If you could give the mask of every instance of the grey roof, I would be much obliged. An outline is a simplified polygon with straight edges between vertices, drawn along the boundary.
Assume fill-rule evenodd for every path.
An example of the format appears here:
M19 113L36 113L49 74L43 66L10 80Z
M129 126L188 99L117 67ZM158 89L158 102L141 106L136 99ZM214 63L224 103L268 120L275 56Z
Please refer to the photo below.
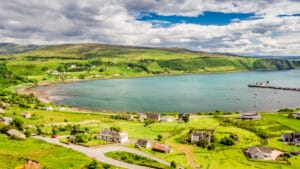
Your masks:
M282 134L283 137L286 138L293 138L292 133L286 133Z
M148 140L142 139L138 139L136 143L136 145L141 146L145 146L146 147L149 142Z
M22 133L14 129L11 129L7 131L7 133L9 136L13 136L18 138L21 139L26 139L26 136Z
M300 132L293 132L291 133L285 133L281 135L285 138L291 139L296 138L300 138Z
M248 153L252 154L252 155L257 153L258 152L265 153L263 154L267 153L268 153L268 154L272 152L272 148L266 147L255 146L253 147L249 147L248 152Z
M147 119L159 119L160 118L160 114L156 113L148 113L147 115L146 113Z
M98 134L103 135L115 137L123 137L129 134L125 133L123 133L108 129L105 129L103 130Z

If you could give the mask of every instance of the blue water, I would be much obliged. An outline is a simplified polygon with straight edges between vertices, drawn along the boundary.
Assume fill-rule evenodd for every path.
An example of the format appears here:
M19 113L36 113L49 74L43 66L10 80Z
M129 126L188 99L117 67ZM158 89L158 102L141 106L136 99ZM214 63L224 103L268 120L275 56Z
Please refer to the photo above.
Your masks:
M205 112L214 111L221 108L223 111L244 112L272 110L288 107L300 107L300 92L268 89L252 88L247 88L247 84L269 80L270 85L288 87L296 87L300 88L300 69L295 70L283 71L251 72L228 73L220 74L189 75L179 76L165 76L141 78L103 80L78 82L37 88L37 90L47 90L49 95L50 100L58 104L63 104L71 106L95 110L100 110L119 111L124 112L128 111L133 112Z

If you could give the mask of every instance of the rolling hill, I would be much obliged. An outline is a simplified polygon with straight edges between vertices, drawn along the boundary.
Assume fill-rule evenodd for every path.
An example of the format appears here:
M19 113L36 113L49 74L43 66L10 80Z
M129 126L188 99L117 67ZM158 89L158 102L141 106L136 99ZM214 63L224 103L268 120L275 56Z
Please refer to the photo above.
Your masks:
M292 69L300 64L295 61L291 61L280 59L247 58L247 57L232 56L228 54L209 53L192 51L180 48L160 48L144 47L126 46L112 45L89 43L91 44L69 44L57 45L39 46L35 45L31 46L25 46L13 44L2 44L0 48L2 52L0 58L7 69L17 76L25 76L30 79L41 81L55 81L58 79L66 80L73 79L118 78L124 77L178 74L217 72L246 71L253 70L277 70Z

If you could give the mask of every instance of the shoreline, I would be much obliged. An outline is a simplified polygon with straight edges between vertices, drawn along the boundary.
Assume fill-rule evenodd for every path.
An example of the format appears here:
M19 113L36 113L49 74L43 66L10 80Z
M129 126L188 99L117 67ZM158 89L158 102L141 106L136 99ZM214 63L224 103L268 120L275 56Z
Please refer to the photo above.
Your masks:
M50 100L50 96L46 93L50 91L45 90L35 91L34 89L38 88L39 87L45 87L57 85L62 84L67 84L72 83L83 82L103 80L118 80L123 79L144 78L158 77L177 76L199 75L221 74L237 73L246 72L254 72L252 71L244 70L246 71L237 71L215 72L196 73L176 74L172 74L152 75L154 74L141 76L119 77L114 77L99 78L83 79L71 79L64 81L60 81L38 82L37 84L29 85L17 88L16 89L15 91L20 94L34 94L34 96L38 98L41 102L48 104L52 104L58 107L60 106ZM125 113L129 111L117 111L101 109L93 109L78 107L72 107L68 106L64 108L72 111L81 112L89 112L110 113ZM264 110L258 111L260 110L242 111L236 111L241 113L256 112L276 112L281 109L285 108L287 107L285 107L276 109L268 110ZM176 111L171 111L173 112L157 112L160 113L173 113ZM189 112L187 113L194 114L199 113L197 112ZM210 113L215 111L211 111L209 112L200 112L203 113ZM292 107L294 109L299 108L298 106L294 106L296 107ZM150 113L148 112L138 112L141 113Z

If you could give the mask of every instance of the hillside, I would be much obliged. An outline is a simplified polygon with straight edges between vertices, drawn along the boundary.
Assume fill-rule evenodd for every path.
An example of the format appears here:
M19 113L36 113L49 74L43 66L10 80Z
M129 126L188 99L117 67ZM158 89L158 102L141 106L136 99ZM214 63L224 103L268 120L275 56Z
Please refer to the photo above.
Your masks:
M28 51L33 50L39 47L36 45L21 45L10 43L0 43L0 54L8 54L19 53Z
M11 51L11 46L17 46L21 49L27 49L27 51L11 54L1 54L0 58L12 73L19 76L25 76L32 79L40 81L55 81L58 79L66 80L71 79L83 79L123 77L175 74L202 73L211 72L245 71L250 70L274 70L291 69L298 65L293 61L274 59L248 58L235 56L230 56L227 54L221 54L191 51L186 49L178 48L157 48L143 47L123 46L99 44L70 44L43 46L35 46L29 49L20 45L11 45L7 45L7 50L3 44L0 50L5 51Z

